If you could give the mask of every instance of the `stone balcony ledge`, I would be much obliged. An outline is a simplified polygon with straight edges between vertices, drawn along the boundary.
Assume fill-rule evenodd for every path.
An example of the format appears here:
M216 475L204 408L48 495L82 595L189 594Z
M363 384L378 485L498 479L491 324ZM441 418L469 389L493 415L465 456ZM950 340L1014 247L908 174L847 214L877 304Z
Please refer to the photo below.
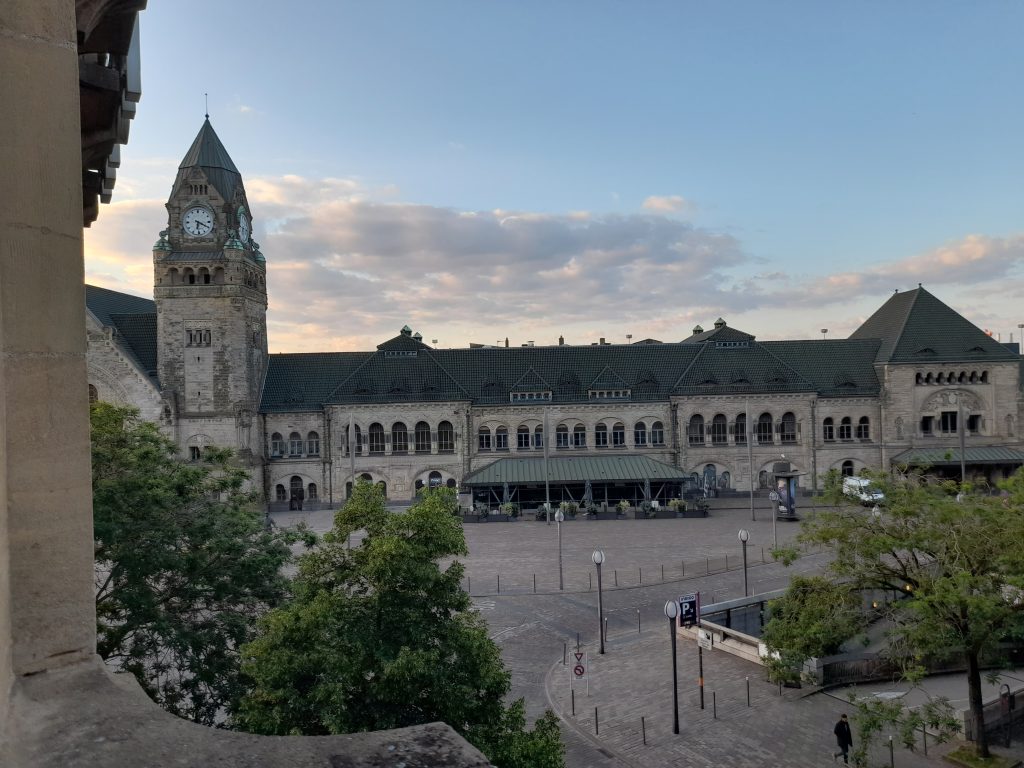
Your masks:
M154 705L130 675L111 673L98 657L88 661L18 678L12 693L6 729L0 750L0 764L9 768L175 768L198 765L207 768L401 768L486 768L491 763L443 722L387 731L328 736L261 736L209 728L177 718Z

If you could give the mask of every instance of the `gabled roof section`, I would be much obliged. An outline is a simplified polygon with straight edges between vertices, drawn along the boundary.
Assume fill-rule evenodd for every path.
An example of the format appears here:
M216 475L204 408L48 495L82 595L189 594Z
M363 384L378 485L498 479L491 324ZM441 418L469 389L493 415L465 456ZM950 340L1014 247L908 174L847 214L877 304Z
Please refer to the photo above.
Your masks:
M241 175L212 126L207 116L195 139L181 162L174 186L172 196L194 168L201 169L209 181L226 201L232 201L237 187L241 182Z
M85 285L85 297L87 309L105 326L113 325L111 315L119 314L156 314L156 305L153 300L140 297L91 285Z
M808 340L759 342L776 357L811 383L822 397L866 396L878 395L879 382L873 365L880 341L876 339L836 339L822 340Z
M512 384L511 391L524 392L545 392L552 391L550 384L531 366L517 381Z
M140 314L115 314L111 316L112 323L117 330L121 340L129 349L144 372L155 377L157 369L157 317L155 312Z
M739 394L751 392L766 392L813 391L814 387L803 375L776 356L763 344L751 341L748 347L721 347L715 344L703 344L692 363L674 384L673 392L681 394Z
M592 390L623 389L628 387L624 379L609 366L606 365L597 376L590 382L589 389Z
M423 344L419 348L411 347L406 342L421 343L401 333L400 336L381 345L377 352L365 354L364 360L343 379L335 380L336 385L324 400L333 404L469 400L470 396L460 384L432 354L430 348Z
M384 352L417 352L421 350L428 350L432 348L412 336L410 331L409 335L403 331L400 334L378 345L377 349Z
M923 288L919 288L901 293L897 292L870 317L851 335L850 339L879 339L880 343L875 361L892 363L925 361L946 362L986 359L1011 359L1015 357L1012 352Z
M711 342L754 342L755 336L730 327L720 318L715 322L715 326L713 329L694 334L680 342L684 344L691 344Z
M320 410L339 383L349 378L373 353L367 352L351 352L347 353L318 353L274 354L269 357L260 410L267 413Z

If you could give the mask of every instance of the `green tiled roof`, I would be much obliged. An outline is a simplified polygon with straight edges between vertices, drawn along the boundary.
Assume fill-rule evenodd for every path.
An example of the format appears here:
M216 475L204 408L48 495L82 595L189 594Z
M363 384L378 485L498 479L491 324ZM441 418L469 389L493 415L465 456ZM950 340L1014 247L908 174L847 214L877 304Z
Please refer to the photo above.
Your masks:
M226 201L232 201L237 186L241 184L241 175L207 118L179 166L179 170L174 185L172 195L177 192L181 184L186 182L190 169L198 167L202 169L208 180Z
M87 309L104 325L108 326L112 325L111 314L125 314L156 313L156 305L153 300L90 285L85 285L85 297Z
M342 352L338 353L310 353L276 354L270 356L262 396L261 411L270 412L319 410L337 386L338 382L346 379L374 353L367 352Z
M543 458L508 458L500 459L468 475L461 484L468 486L544 483L546 479L555 483L583 482L587 480L603 482L607 481L682 480L690 475L671 466L643 456L583 456L579 457L557 457L547 460L549 476L545 477L545 463Z
M157 317L155 312L143 314L117 314L111 315L112 323L117 330L122 341L126 344L144 372L155 375L157 368Z
M879 393L879 384L873 364L880 343L877 339L837 340L770 341L759 343L774 355L801 374L822 397L874 396Z
M916 448L905 451L891 458L893 463L922 466L955 465L960 463L960 447L948 448ZM965 464L1024 464L1024 452L1012 448L997 446L966 447Z
M924 289L920 288L895 294L851 335L851 339L881 339L876 357L877 362L956 362L976 360L1013 359L1015 354Z
M680 394L731 393L763 392L814 391L815 387L800 373L771 352L766 345L755 342L746 347L719 347L711 343L697 345L698 353L692 363L674 385L673 391Z

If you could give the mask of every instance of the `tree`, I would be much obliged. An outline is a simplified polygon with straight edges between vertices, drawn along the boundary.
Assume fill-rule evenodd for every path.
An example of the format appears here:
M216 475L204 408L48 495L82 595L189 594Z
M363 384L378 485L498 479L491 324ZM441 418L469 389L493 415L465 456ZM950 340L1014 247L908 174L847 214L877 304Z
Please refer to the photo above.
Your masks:
M967 671L970 709L977 725L976 750L980 757L989 757L982 702L981 666L999 662L1004 642L1024 638L1024 549L1020 545L1024 531L1024 474L1020 471L1003 485L1004 495L998 498L966 484L962 487L915 472L872 478L886 496L883 508L874 513L843 499L839 477L832 474L825 487L835 505L804 521L799 541L831 547L834 556L825 579L856 594L885 589L902 597L882 607L893 627L888 634L889 654L910 678L922 676L930 659L955 656L962 660ZM825 603L831 598L823 587L817 595ZM782 550L777 553L787 560L796 553ZM793 634L779 631L779 638Z
M406 513L388 513L380 488L359 481L320 548L301 557L293 602L269 614L262 622L263 635L244 648L244 670L252 685L234 715L241 728L264 734L332 734L401 727L441 720L449 724L498 764L508 768L534 766L556 768L562 765L562 747L553 713L541 718L532 732L526 730L521 700L507 707L503 704L511 680L501 661L500 652L461 586L464 568L457 560L442 568L438 563L467 553L461 523L452 515L453 491L443 488L424 491ZM358 548L346 549L349 534L362 528L367 534Z
M253 495L242 490L247 474L231 464L230 452L208 448L201 462L185 462L177 458L177 447L152 424L141 420L136 410L97 402L91 409L97 629L98 654L119 668L133 673L153 700L178 716L206 724L222 724L228 705L240 696L240 646L253 637L257 619L286 596L288 583L280 569L291 560L291 546L300 534L267 530Z

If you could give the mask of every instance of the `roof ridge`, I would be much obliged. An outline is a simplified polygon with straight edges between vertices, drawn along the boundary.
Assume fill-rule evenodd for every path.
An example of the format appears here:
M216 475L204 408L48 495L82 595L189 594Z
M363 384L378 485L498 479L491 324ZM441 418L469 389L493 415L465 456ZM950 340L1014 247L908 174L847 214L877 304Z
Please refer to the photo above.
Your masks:
M761 346L767 354L786 370L790 371L795 375L799 382L811 388L812 390L817 391L817 388L812 385L801 373L777 356L769 349L759 342L755 342L756 346Z
M707 345L700 345L698 352L693 357L687 366L673 384L669 392L673 392L678 389L681 383L687 376L691 370L710 347Z
M426 354L431 360L449 379L456 387L467 399L472 401L472 397L466 389L462 386L461 382L452 375L442 363L433 356L433 348L427 347L425 351Z
M891 350L888 357L891 359L899 345L900 341L912 314L915 306L920 297L921 293L924 289L919 285L918 289L913 289L914 295L909 305L898 330L895 335Z
M375 350L361 363L344 379L330 392L324 400L324 402L331 402L339 392L339 390L373 360L377 356L381 354L379 350Z

